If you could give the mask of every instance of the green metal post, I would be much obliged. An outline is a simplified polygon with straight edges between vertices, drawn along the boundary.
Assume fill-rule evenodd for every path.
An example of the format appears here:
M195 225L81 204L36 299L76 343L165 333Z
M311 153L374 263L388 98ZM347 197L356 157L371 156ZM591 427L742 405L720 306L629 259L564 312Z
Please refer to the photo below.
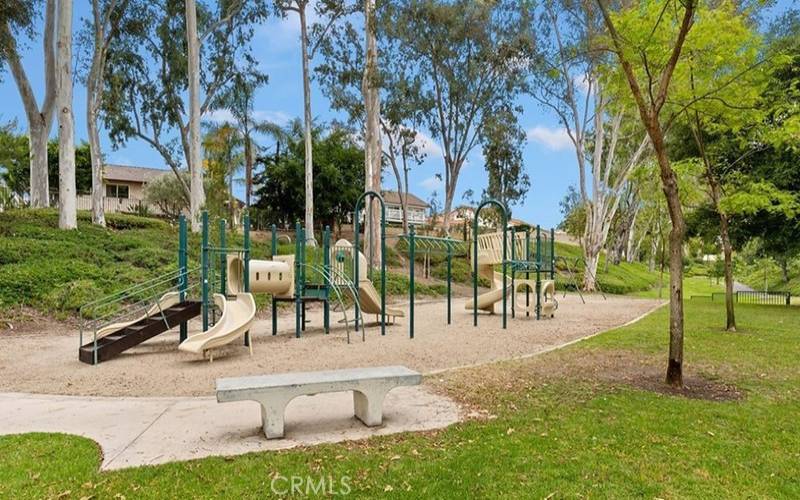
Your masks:
M493 204L501 210L502 216L503 259L502 264L503 286L502 300L503 314L502 326L505 330L507 326L507 295L506 291L507 287L506 275L508 262L507 235L508 212L504 204L494 199L489 199L482 202L475 211L473 226L474 231L473 276L473 325L477 327L477 295L478 273L478 227L479 215L482 209L489 204Z
M414 337L414 312L415 278L415 231L414 226L411 226L409 236L409 252L410 256L409 267L409 337L413 339Z
M554 228L550 228L550 245L551 249L550 254L550 279L555 281L555 237Z
M244 274L243 278L244 292L249 294L250 290L250 220L249 213L245 213L243 217L243 226L244 266ZM245 335L244 340L244 345L248 347L250 346L250 333L248 329Z
M474 249L472 257L473 271L473 326L477 327L477 319L478 315L477 310L477 302L478 294L477 290L478 286L478 213L480 208L475 212L475 217L473 222L474 226L473 231L473 247Z
M526 266L526 280L529 280L530 276L529 268L529 264L531 260L530 255L530 230L526 228L525 233L525 259L527 263ZM529 310L530 302L530 286L525 286L526 294L526 317L530 316Z
M503 261L502 265L503 281L502 306L503 310L502 317L502 328L507 329L507 275L508 253L507 248L508 244L507 233L507 216L505 211L503 219Z
M209 324L209 267L208 250L209 228L208 212L203 210L202 215L201 269L202 269L201 285L202 315L202 326L204 332L208 330Z
M514 262L516 261L515 239L516 237L515 232L515 228L512 226L510 229L511 253L511 259L512 263L511 268L511 294L512 298L511 303L511 314L512 318L515 318L515 299L514 301L515 293L515 266Z
M271 308L272 330L272 334L273 336L277 335L277 303L275 299L274 295L271 295ZM275 224L271 224L271 259L274 260L274 258L277 253L277 228Z
M385 205L382 199L380 199L381 207L381 335L386 335L386 255L385 211Z
M188 273L187 234L186 216L180 215L179 220L179 254L178 258L179 274L179 289L180 293L179 298L180 302L186 301L186 293L188 286ZM188 336L188 323L185 321L180 324L179 342L183 342Z
M323 268L326 276L331 276L330 250L330 228L327 224L324 229L323 238ZM323 278L325 289L325 300L323 304L324 324L324 330L327 335L329 333L330 323L330 296L331 292L330 288L331 284L327 283Z
M452 243L448 241L447 266L447 324L450 325L451 323L451 288L452 266Z
M226 225L227 223L225 219L220 219L218 224L219 228L219 237L220 255L219 259L220 271L220 288L219 293L227 296L227 268L226 235Z
M303 230L299 221L296 224L296 239L295 262L295 292L296 336L298 339L301 335L302 296L304 283L302 280L302 273L304 258L303 254L305 244Z
M541 228L537 224L536 231L536 263L537 261L536 269L536 319L540 320L541 308L540 298L541 288Z

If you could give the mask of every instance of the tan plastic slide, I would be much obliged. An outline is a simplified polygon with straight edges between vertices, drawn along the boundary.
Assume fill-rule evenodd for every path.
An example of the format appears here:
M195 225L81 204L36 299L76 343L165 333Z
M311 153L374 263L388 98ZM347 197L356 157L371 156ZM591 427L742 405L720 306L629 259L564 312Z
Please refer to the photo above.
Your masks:
M97 331L97 340L136 323L150 316L154 316L163 310L173 306L180 302L180 296L179 292L168 292L162 296L159 300L139 316L131 320L127 321L119 322L104 326Z
M478 309L489 312L494 312L494 304L502 300L503 295L502 284L502 273L494 272L493 281L493 286L489 291L479 295L477 299ZM469 310L473 310L473 299L468 299L465 305L465 309ZM511 280L507 279L506 294L511 293Z
M225 345L240 337L243 337L252 325L256 311L256 305L252 293L238 293L232 301L222 294L214 294L214 302L223 313L215 325L208 330L191 336L179 345L179 349L187 352L204 354L211 349ZM249 349L252 355L252 342ZM213 360L213 356L209 359Z
M380 294L370 280L360 280L359 287L359 297L360 309L362 314L374 314L380 318L381 312L381 305ZM405 315L403 310L391 308L387 306L386 311L386 316L390 318L389 322L393 322L395 317L404 317Z

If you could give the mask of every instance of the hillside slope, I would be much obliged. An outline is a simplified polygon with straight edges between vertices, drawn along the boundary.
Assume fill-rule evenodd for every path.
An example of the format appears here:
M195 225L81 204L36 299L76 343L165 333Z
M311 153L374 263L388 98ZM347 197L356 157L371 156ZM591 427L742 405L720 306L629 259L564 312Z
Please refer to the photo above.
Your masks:
M161 220L116 214L107 214L108 229L91 225L88 212L80 212L78 230L62 231L57 228L57 214L55 210L28 210L0 212L0 312L18 306L28 306L44 313L64 317L75 313L82 304L175 270L177 262L178 232L175 226ZM629 293L650 289L657 283L658 274L649 272L644 264L626 263L606 267L602 260L597 279L607 293ZM406 294L408 285L407 270L399 268L389 275L389 289L391 294ZM470 266L465 259L453 259L453 278L456 283L471 284ZM556 254L568 259L572 268L581 252L578 246L557 243ZM200 244L198 235L189 235L190 268L199 262ZM447 288L432 282L418 284L418 293L426 295L442 294ZM254 241L251 253L252 258L266 258L268 251L268 242ZM432 276L436 278L445 278L445 262L433 262ZM557 276L558 289L575 287L565 272ZM241 246L241 236L229 236L229 245ZM583 265L578 262L576 280L581 281ZM282 245L279 251L284 254L293 251L291 246ZM565 267L561 260L558 268Z

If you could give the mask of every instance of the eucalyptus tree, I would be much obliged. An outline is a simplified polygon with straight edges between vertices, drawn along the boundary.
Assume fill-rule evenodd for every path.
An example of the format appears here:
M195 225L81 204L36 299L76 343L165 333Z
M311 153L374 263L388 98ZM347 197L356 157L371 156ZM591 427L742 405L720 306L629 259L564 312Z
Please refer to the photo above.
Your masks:
M285 17L290 13L297 14L300 25L300 37L303 93L304 111L304 135L305 155L304 159L305 171L304 185L305 189L305 205L304 220L307 242L315 245L314 228L313 153L313 140L312 136L313 120L311 101L311 81L310 64L334 23L340 18L348 14L352 9L346 0L322 0L315 2L308 0L275 0L275 8L279 14ZM324 21L309 26L308 18L309 14L308 10L309 6L315 9L315 13Z
M407 97L409 104L419 109L424 124L441 144L444 163L444 212L448 214L452 207L459 176L471 152L479 146L486 117L514 102L524 85L525 61L532 52L533 44L528 2L501 0L490 2L426 0L399 0L385 4L385 35L396 42L400 58L405 61L408 78L413 84ZM450 217L444 217L443 232L449 233Z
M104 78L107 83L102 103L102 116L115 148L132 139L142 140L156 150L175 174L183 188L184 197L189 201L193 231L199 228L199 211L204 200L202 156L199 149L199 117L218 107L218 98L233 85L234 76L241 73L254 74L258 72L251 45L255 25L268 16L266 1L232 2L197 2L197 34L199 65L190 64L186 49L187 31L186 6L182 0L164 0L158 3L143 3L142 10L136 17L138 22L132 22L109 44ZM188 185L180 171L184 161L192 174ZM196 78L199 82L199 90L191 92L187 102L186 94Z
M243 143L243 151L245 174L245 206L250 208L253 186L253 170L259 147L255 135L265 133L269 135L275 130L275 125L259 118L254 108L255 92L262 85L267 83L267 76L262 74L257 73L237 73L233 78L232 85L218 98L218 106L229 111Z
M334 109L345 112L348 125L364 138L365 150L365 164L373 167L365 169L365 190L380 190L380 179L383 164L388 164L392 169L400 197L404 231L408 230L407 202L409 172L413 166L421 164L426 156L426 146L419 132L422 121L422 115L415 99L419 91L418 85L407 71L409 67L397 40L386 36L386 25L394 21L387 16L386 3L380 3L375 12L372 28L368 31L351 17L333 25L330 34L321 47L322 62L314 69L322 90ZM379 100L380 110L372 109L372 119L378 118L379 138L367 130L370 122L365 93L368 85L370 98ZM375 36L374 54L381 54L377 64L369 65L367 61L370 51L365 48L370 32ZM373 148L378 147L379 155L372 154L368 146L371 139ZM365 75L372 72L371 76L365 80ZM377 97L371 94L377 90Z
M49 207L49 186L47 168L47 144L56 109L56 68L55 45L57 10L57 0L4 0L4 5L0 9L0 61L8 66L15 82L24 108L28 126L30 165L30 204L34 207ZM43 3L44 23L42 27L44 96L39 106L29 77L22 63L20 42L26 38L31 39L35 37L38 13Z
M530 187L530 178L524 167L522 152L526 139L526 134L519 125L514 109L502 108L495 113L485 117L484 132L482 139L482 147L486 170L488 174L488 186L485 191L485 195L499 200L508 208L524 201L526 195Z
M59 229L77 229L77 205L73 97L73 82L72 75L73 69L72 46L73 5L72 0L59 0L58 5L56 55L57 66L56 71L56 100L58 112L59 172L59 217Z
M591 3L566 0L545 0L535 11L537 15L533 19L538 28L536 53L533 59L528 90L531 96L545 108L555 114L573 145L579 174L578 190L583 208L583 233L580 239L587 272L583 274L583 289L594 291L598 264L601 252L605 246L631 173L647 152L648 139L643 127L631 118L635 116L633 106L614 98L604 87L602 79L604 68L615 63L612 57L603 47L605 30L599 11Z
M104 75L109 46L114 38L119 35L120 31L126 29L124 23L132 21L128 6L133 1L136 5L136 0L95 0L91 0L92 17L85 21L81 34L85 47L90 51L90 61L83 77L87 92L86 106L87 130L91 150L92 172L91 204L92 222L105 227L103 176L103 164L104 164L98 123L102 97L105 87Z

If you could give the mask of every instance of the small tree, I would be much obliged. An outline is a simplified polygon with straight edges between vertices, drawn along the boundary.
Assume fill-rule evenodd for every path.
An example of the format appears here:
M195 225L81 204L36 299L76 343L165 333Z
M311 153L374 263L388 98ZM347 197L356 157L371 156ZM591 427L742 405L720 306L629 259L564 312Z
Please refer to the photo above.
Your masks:
M157 177L148 183L145 189L144 198L147 203L158 207L161 212L169 218L176 219L183 213L188 210L189 206L183 194L183 186L173 173L168 172ZM179 173L184 178L184 182L188 182L189 173L186 170Z
M483 154L488 175L488 186L484 194L489 197L497 199L510 210L510 206L523 202L530 187L530 177L525 171L522 155L522 148L526 141L526 134L517 123L516 114L510 109L503 107L485 118L483 141Z

